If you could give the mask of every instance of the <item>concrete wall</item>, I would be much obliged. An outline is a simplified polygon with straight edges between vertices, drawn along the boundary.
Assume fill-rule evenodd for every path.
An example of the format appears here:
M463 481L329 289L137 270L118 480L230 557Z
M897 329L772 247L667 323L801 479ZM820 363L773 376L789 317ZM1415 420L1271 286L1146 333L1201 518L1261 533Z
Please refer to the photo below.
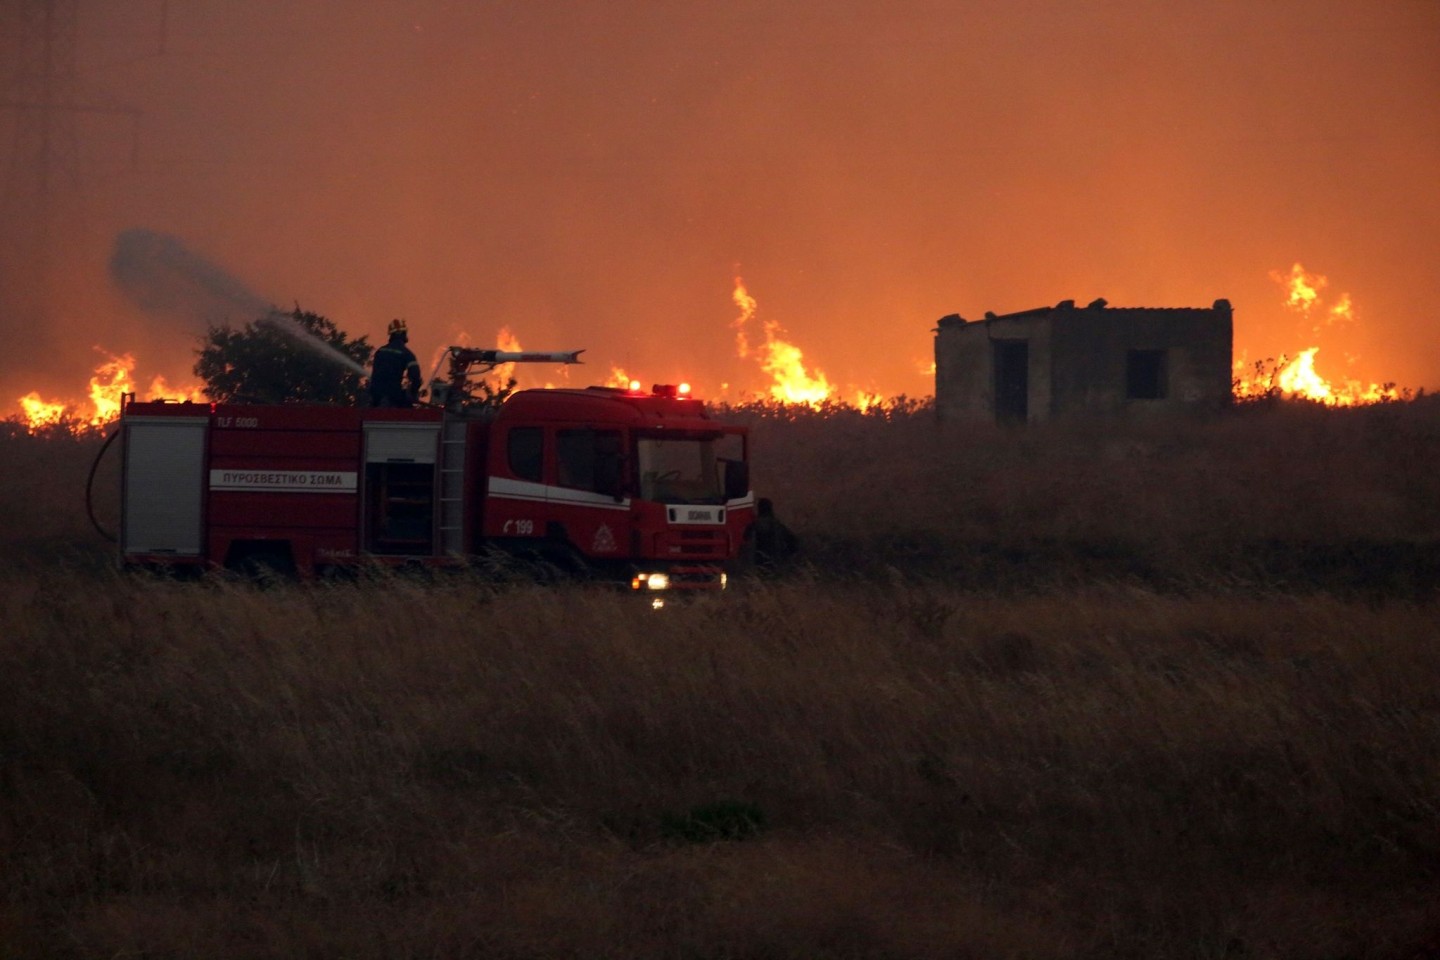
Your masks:
M955 315L942 319L936 330L935 344L937 413L943 420L996 420L995 340L1025 340L1029 345L1026 419L1031 422L1078 413L1137 414L1223 407L1231 396L1232 311L1225 300L1210 308L1111 308L1101 305L1077 308L1069 304L967 322ZM1135 350L1164 352L1165 378L1163 399L1127 399L1127 358Z
M943 419L995 419L995 361L992 339L1027 340L1029 345L1028 386L1028 407L1032 420L1037 410L1048 410L1050 404L1051 326L1043 316L1026 317L1017 315L1001 327L993 327L983 322L967 323L956 317L957 323L942 320L936 339L936 394L937 410Z

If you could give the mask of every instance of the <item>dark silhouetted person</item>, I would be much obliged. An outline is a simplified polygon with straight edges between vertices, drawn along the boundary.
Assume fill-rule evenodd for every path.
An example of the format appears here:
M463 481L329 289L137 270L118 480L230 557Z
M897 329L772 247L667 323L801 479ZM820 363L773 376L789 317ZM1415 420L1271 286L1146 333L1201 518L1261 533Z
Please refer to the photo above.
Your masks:
M404 319L395 319L389 323L387 344L377 349L373 358L369 389L371 406L409 408L417 401L422 379L422 375L417 359L407 345L408 333Z
M767 498L760 498L757 502L757 518L751 528L753 559L757 568L762 571L775 571L787 565L798 554L799 544L797 536L775 516L772 501Z

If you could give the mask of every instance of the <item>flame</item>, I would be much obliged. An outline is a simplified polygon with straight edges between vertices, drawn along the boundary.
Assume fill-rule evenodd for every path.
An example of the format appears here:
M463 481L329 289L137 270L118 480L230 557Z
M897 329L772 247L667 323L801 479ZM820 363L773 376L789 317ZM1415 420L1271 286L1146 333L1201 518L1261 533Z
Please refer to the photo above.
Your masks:
M46 427L58 425L66 420L67 408L64 403L44 401L37 392L32 392L19 399L23 418L30 432L35 432Z
M745 328L747 324L754 316L758 308L758 303L747 291L741 278L737 276L735 280L735 287L732 295L732 299L742 312L731 325L736 331L736 343L737 355L743 359L749 355L749 346Z
M130 354L113 355L101 350L108 358L96 367L88 385L87 398L82 401L45 400L36 390L18 399L24 424L31 433L59 426L67 426L74 432L104 427L119 417L124 395L129 394L141 395L134 383L135 358ZM173 387L162 376L156 376L151 382L147 397L157 399L197 402L206 401L200 386Z
M1323 402L1337 402L1337 396L1328 382L1314 370L1314 358L1319 351L1319 347L1312 347L1301 352L1297 357L1277 369L1277 385L1283 394L1302 397Z
M813 375L806 369L800 348L778 337L779 325L768 320L764 326L766 340L758 349L761 367L773 377L775 382L770 389L772 397L783 402L819 406L831 397L832 389L823 372L816 370Z
M1334 406L1351 406L1402 400L1410 393L1392 384L1365 383L1352 379L1333 381L1321 375L1316 368L1316 358L1320 351L1320 346L1310 346L1291 357L1283 355L1277 360L1269 359L1255 363L1250 372L1243 354L1234 363L1235 395L1242 399L1270 396L1303 399ZM1309 320L1313 313L1320 312L1320 319L1312 324L1312 332L1318 334L1323 326L1354 323L1356 319L1354 304L1349 294L1342 292L1334 303L1325 308L1321 293L1329 284L1327 277L1306 271L1302 264L1295 262L1287 274L1272 270L1271 277L1285 290L1285 306Z
M833 389L822 371L816 369L813 374L806 368L801 349L782 338L783 329L777 321L767 319L763 323L764 342L754 349L759 364L773 379L769 392L772 398L786 404L799 404L819 407L831 398ZM751 352L746 333L747 324L756 316L758 304L745 288L742 278L736 277L732 298L742 312L731 325L737 332L737 350L742 358Z
M501 351L512 352L521 352L523 349L520 342L508 326L502 326L496 336L496 348ZM495 380L498 385L503 385L516 378L517 363L501 363L492 369L490 374Z
M1285 288L1287 293L1287 306L1308 316L1309 312L1319 299L1319 292L1328 285L1328 279L1324 276L1307 272L1300 262L1295 262L1288 275L1277 271L1271 271L1271 277Z
M147 395L153 399L164 399L170 401L200 403L209 401L203 390L199 385L193 385L177 387L170 385L163 376L158 375L153 378Z
M1349 293L1342 293L1339 302L1330 308L1327 318L1327 324L1331 324L1351 322L1355 320L1352 302Z
M1322 376L1315 370L1315 357L1320 351L1319 346L1303 350L1293 358L1282 355L1278 360L1269 359L1255 363L1252 372L1245 374L1247 363L1243 357L1235 362L1235 395L1243 400L1271 396L1308 400L1332 406L1355 406L1405 400L1409 393L1392 383L1380 384L1349 380L1333 383Z
M518 339L507 326L503 326L497 334L497 349L509 352L521 352L523 349Z
M110 360L99 365L89 383L89 397L93 415L88 419L92 426L110 422L119 416L123 394L135 392L132 377L135 366L135 358L128 353L117 357L113 355Z
M880 394L858 389L855 394L855 398L853 404L857 409L863 413L873 407L880 406L883 402L883 398Z
M632 377L621 367L612 365L609 377L604 381L603 386L622 390L632 393L643 394L645 390L642 381ZM682 397L689 396L693 390L689 382L681 382L675 385L677 394Z

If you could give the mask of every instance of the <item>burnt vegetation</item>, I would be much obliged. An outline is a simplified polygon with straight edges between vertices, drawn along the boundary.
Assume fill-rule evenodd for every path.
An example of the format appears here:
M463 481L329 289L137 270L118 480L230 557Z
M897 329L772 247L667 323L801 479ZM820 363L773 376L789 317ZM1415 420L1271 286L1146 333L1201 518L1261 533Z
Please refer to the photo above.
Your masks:
M1440 953L1440 650L1436 628L1440 504L1440 403L1425 398L1348 410L1266 401L1201 420L1073 421L1017 430L939 425L923 401L814 411L759 404L727 411L751 423L757 486L801 539L801 557L779 576L742 578L728 596L654 611L607 592L469 578L282 585L121 575L87 514L82 491L103 436L2 430L0 605L0 952L5 956L693 957L1418 958ZM115 450L96 469L96 521L114 524Z

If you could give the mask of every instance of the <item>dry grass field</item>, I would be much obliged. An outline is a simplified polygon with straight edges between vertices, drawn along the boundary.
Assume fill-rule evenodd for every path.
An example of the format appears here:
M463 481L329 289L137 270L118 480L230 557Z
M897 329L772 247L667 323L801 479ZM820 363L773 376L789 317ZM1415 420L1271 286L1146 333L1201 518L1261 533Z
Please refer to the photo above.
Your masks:
M721 958L1276 958L1411 960L1440 956L1440 617L1435 595L1440 524L1440 405L1427 400L1353 411L1256 405L1210 421L1060 424L1018 431L939 428L926 412L781 418L752 410L758 485L803 539L803 562L775 579L744 577L728 596L654 611L584 587L501 586L468 578L299 585L169 581L114 572L80 496L99 441L0 437L0 957ZM96 519L113 523L113 463L101 463Z

